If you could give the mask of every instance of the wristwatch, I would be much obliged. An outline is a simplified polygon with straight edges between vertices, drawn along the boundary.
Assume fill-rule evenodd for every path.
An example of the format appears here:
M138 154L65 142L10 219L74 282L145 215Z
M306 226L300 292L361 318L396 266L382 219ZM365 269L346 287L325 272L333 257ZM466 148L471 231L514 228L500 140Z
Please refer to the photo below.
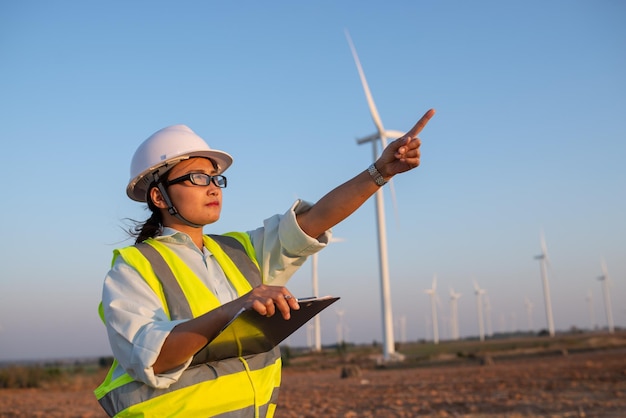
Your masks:
M375 164L371 164L368 168L368 172L372 177L374 181L378 186L382 186L386 184L387 182L382 176L375 166Z

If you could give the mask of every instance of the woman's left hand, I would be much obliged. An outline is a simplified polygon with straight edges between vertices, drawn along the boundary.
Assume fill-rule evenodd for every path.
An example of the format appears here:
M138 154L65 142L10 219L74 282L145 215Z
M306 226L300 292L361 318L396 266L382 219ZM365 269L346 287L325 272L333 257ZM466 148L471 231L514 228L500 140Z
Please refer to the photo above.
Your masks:
M435 113L435 109L429 109L414 126L411 130L401 137L392 142L384 149L382 154L375 164L377 169L386 181L395 175L410 170L419 166L420 160L420 148L421 142L418 135L424 128Z

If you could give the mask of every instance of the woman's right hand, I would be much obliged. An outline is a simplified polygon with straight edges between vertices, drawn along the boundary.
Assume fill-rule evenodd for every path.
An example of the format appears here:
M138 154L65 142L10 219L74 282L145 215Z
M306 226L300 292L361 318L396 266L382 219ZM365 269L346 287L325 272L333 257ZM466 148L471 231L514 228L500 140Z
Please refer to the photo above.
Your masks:
M262 315L270 317L274 315L277 309L280 312L285 320L290 319L290 310L299 310L299 305L297 300L286 287L278 286L271 286L262 284L245 295L241 298L244 302L243 307L248 310L252 309Z

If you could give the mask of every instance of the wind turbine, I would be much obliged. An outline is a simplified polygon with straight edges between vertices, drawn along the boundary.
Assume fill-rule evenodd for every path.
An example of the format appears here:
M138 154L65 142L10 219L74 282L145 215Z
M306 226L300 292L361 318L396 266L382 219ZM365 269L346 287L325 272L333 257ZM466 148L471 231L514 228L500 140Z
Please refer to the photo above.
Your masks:
M453 340L458 340L460 336L459 330L458 315L458 300L462 294L456 292L450 287L450 301L451 323L451 336Z
M318 277L318 253L313 254L311 259L312 265L312 288L313 296L318 297L320 296L319 292ZM314 347L313 345L314 351L319 352L321 351L321 332L320 315L315 315L313 319ZM331 237L329 243L336 242L341 242L345 239L340 238Z
M338 317L337 328L336 327L337 335L337 341L338 345L342 345L344 342L344 334L343 317L346 311L342 310L336 310L336 313Z
M485 337L484 327L483 312L483 303L482 296L487 292L483 289L481 289L476 281L474 281L474 287L476 298L477 312L479 329L479 333L480 341L484 341Z
M431 312L433 335L433 340L434 344L439 344L439 337L437 315L437 304L436 285L437 279L435 274L432 282L432 286L430 289L426 289L424 292L429 295L431 304Z
M533 324L532 313L534 305L526 296L524 303L526 309L528 324L528 328L529 332L532 332L534 327Z
M593 301L593 295L591 290L589 290L586 299L588 306L590 321L590 329L594 331L597 327L595 316L594 306Z
M485 334L489 337L493 336L492 313L492 309L489 296L483 288L484 312L484 320L486 327Z
M395 351L391 298L387 252L386 232L384 208L383 191L380 187L375 196L377 223L381 291L383 334L383 357L385 361L402 358ZM387 138L398 138L404 135L404 132L385 130L383 126L374 102L367 82L359 59L348 31L346 31L346 35L360 78L368 104L372 119L376 127L377 132L366 137L357 139L357 144L371 143L373 152L373 162L379 157L377 143L379 139L383 149L387 146Z
M542 254L534 257L536 259L540 260L541 274L543 284L543 288L545 305L546 314L549 334L552 338L555 334L554 323L552 311L550 292L547 273L547 269L549 262L547 252L547 248L544 235L542 230L541 235L541 242Z
M398 325L400 338L400 342L402 343L406 343L407 339L406 334L406 315L403 315L398 318Z
M609 277L605 261L602 258L601 263L602 276L597 278L602 282L602 286L603 292L605 309L608 329L609 333L614 333L614 326L612 312L611 300L609 292Z

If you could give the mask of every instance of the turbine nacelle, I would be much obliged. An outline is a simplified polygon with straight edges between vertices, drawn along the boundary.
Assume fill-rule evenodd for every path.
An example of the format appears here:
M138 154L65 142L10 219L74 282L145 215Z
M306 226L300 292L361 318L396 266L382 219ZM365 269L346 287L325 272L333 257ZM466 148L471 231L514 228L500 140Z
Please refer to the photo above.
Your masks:
M451 300L458 300L461 296L461 294L459 293L457 293L453 290L454 289L450 287L449 289L450 295Z
M476 281L474 279L473 285L474 283L474 290L476 295L482 295L486 293L486 291L485 289L481 289Z
M403 136L405 133L399 131L393 130L387 130L383 132L383 136L388 139L392 139L394 140ZM378 132L370 135L356 140L359 145L370 142L378 140L381 136Z
M604 259L602 259L601 262L601 267L602 275L597 278L598 280L602 281L606 280L608 284L610 281L607 269L606 263Z

